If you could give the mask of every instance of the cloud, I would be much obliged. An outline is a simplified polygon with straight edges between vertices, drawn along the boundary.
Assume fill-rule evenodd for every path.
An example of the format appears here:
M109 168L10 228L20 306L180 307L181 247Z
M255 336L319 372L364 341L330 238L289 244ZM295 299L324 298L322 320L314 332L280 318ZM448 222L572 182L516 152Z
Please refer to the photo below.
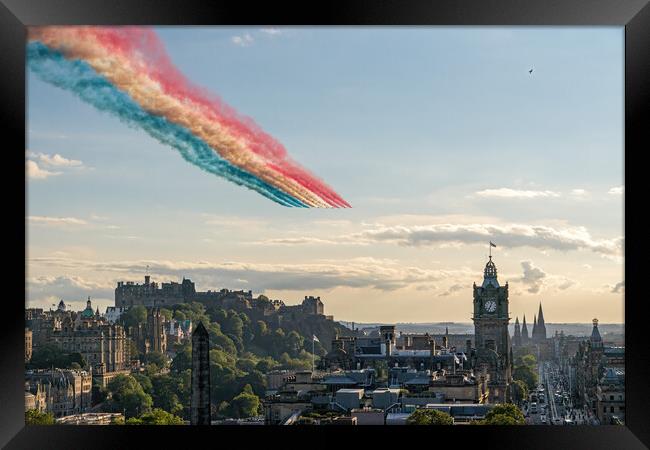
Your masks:
M588 196L589 194L589 192L587 190L583 189L573 189L570 191L570 195L575 198L584 198Z
M61 172L55 172L46 170L39 167L37 163L31 160L26 160L26 169L29 179L45 179L51 176L61 175Z
M50 155L42 153L30 153L32 157L36 158L38 160L42 163L49 166L56 167L79 167L83 166L82 161L70 159L65 158L59 154Z
M582 267L588 270L591 270L592 268L593 267L589 264L583 264Z
M534 294L539 292L543 284L543 280L548 276L540 267L535 267L531 261L522 261L521 265L523 269L523 276L519 279L524 285L528 286L527 291Z
M383 242L406 246L425 246L445 242L457 242L465 244L485 244L489 239L501 247L509 248L520 247L531 247L541 249L550 249L564 251L585 249L605 255L613 256L622 254L623 238L603 239L598 240L592 237L585 227L569 227L560 229L541 225L511 224L500 225L482 224L434 224L426 226L381 226L336 239L340 242L350 241L362 243L376 243Z
M259 292L267 290L330 290L338 287L357 288L370 288L385 291L389 291L441 281L455 283L477 275L467 270L433 270L405 266L393 260L360 257L344 260L327 260L310 264L267 264L236 262L191 262L146 260L125 262L96 262L63 258L42 257L29 259L29 263L39 266L51 266L59 270L71 271L78 270L93 270L104 273L118 273L125 281L143 274L148 264L151 274L164 279L188 277L197 282L197 287L201 289L218 289L223 287L236 288L242 284L242 280L247 280L246 287Z
M279 35L284 33L284 31L278 28L270 27L268 28L261 28L260 31L261 32L271 36L274 36Z
M624 186L619 186L617 187L611 187L613 188L609 189L608 194L613 195L622 195L624 191Z
M466 286L461 284L455 284L451 286L446 290L446 291L439 295L442 296L448 296L455 292L465 289L469 290L470 289Z
M559 197L562 195L557 192L547 190L543 191L525 190L521 190L506 188L500 188L498 189L488 189L476 192L475 194L480 197L489 198L500 198L523 199L528 199L542 197L540 198Z
M254 41L254 38L248 33L243 34L245 35L239 36L234 36L230 39L234 44L243 47L251 46Z
M625 289L625 281L623 280L612 287L610 292L613 293L624 293Z
M464 245L480 244L485 245L490 239L502 248L529 247L544 250L570 251L577 250L588 250L617 261L622 260L623 246L624 241L622 237L607 239L595 239L585 227L554 227L543 225L512 224L460 223L438 223L426 225L388 225L364 223L365 230L353 233L322 237L317 235L273 238L254 242L259 245L371 245L380 243L393 244L406 247L422 247L436 245L443 247L458 247Z
M88 222L82 219L71 217L59 217L37 216L28 216L28 220L30 223L42 225L47 226L83 226L88 225Z
M26 150L26 156L32 159L26 159L26 169L29 179L45 179L49 177L64 174L59 170L64 169L79 169L84 167L82 162L78 160L68 159L58 154L51 155L43 153L37 153ZM56 171L51 169L59 169Z
M113 298L115 285L113 282L99 282L90 280L76 276L41 276L37 277L32 277L27 279L28 298L30 303L37 302L42 302L47 299L64 299L66 303L70 300L85 300L88 296L104 298Z
M563 278L563 279L559 285L556 287L560 290L565 290L572 286L573 286L577 283L575 281L567 278Z

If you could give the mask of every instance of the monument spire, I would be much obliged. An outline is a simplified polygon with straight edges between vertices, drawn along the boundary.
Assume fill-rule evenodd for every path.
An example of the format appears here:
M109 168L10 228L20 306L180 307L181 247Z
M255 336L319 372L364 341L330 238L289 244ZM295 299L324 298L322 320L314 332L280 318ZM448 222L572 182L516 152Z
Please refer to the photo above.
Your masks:
M199 322L192 334L192 360L191 383L190 425L211 425L210 376L209 353L209 335L202 322Z

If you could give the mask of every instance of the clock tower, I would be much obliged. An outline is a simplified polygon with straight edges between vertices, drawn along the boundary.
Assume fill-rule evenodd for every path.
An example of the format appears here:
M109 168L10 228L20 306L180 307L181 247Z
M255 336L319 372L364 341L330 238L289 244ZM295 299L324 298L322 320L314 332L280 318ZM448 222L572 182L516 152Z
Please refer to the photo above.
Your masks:
M497 279L497 269L490 255L484 270L484 278L481 286L473 285L473 318L475 329L475 353L473 358L475 369L485 368L490 375L489 385L490 389L489 402L501 403L509 400L509 386L511 382L511 343L508 328L509 319L508 296L508 282L504 287L500 285Z

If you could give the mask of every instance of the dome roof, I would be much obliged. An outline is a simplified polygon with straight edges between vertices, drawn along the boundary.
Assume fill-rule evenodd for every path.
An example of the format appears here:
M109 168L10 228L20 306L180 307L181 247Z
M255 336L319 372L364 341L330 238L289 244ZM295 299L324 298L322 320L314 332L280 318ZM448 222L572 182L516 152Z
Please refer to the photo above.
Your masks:
M484 280L482 286L484 289L489 285L494 286L492 287L498 288L499 284L497 280L497 269L493 261L491 255L484 269Z

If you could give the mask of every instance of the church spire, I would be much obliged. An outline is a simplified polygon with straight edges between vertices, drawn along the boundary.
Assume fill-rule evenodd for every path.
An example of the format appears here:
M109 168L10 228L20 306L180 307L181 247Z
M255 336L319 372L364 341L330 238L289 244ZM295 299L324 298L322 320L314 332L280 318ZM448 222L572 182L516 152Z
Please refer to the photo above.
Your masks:
M544 324L544 319L543 314L541 301L539 305L538 320L538 324L543 326Z
M522 344L526 345L529 338L526 321L525 315L524 314L523 319L521 332L522 338Z
M522 342L521 341L522 336L521 335L520 325L518 319L518 315L516 318L514 329L514 334L513 339L515 347L516 346L521 346Z

